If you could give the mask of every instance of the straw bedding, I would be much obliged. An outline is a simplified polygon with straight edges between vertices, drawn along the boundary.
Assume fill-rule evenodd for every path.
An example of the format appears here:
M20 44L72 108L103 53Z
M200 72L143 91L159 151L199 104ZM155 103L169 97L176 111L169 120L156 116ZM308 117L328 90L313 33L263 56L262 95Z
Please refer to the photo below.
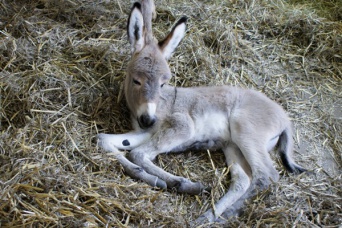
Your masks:
M229 185L229 170L225 167L223 155L219 152L209 151L191 151L181 154L160 155L156 163L172 173L184 176L212 187L212 191L198 196L191 196L170 191L161 191L128 177L116 160L99 149L96 142L96 135L101 132L112 133L122 133L130 130L129 113L125 105L122 88L130 50L125 31L127 17L132 1L114 0L91 1L87 0L1 0L0 5L0 183L0 227L186 227L225 193ZM169 62L174 76L169 84L185 87L203 85L233 85L260 90L279 103L286 109L294 123L296 147L295 161L314 172L294 177L283 170L277 156L273 154L282 179L247 203L241 216L227 221L223 227L340 227L342 222L341 138L342 126L342 35L341 12L342 6L340 1L289 1L281 0L173 1L157 0L156 4L158 16L153 26L156 38L162 38L178 18L184 14L190 17L187 35Z

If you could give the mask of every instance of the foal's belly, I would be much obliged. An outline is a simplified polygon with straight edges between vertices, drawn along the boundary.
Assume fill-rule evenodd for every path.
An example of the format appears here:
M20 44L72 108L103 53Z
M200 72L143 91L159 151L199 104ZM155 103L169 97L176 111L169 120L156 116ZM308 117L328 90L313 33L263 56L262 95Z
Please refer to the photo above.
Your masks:
M219 149L223 147L227 143L230 141L229 126L227 115L223 112L208 112L200 116L196 116L194 119L195 128L194 131L194 137L189 141L191 141L188 146L189 149L197 149L195 150L204 149Z

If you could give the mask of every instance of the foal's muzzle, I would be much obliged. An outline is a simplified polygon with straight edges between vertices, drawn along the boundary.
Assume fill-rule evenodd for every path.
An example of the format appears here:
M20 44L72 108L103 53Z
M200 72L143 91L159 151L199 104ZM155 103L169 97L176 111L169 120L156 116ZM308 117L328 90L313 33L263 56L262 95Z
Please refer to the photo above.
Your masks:
M146 129L153 126L156 121L156 117L152 117L147 114L144 114L139 117L138 116L138 121L139 125L142 129Z

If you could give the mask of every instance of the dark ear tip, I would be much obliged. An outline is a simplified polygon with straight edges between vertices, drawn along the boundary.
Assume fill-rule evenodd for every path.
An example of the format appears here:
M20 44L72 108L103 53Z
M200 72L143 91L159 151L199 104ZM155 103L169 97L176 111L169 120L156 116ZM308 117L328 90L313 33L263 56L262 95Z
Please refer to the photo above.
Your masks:
M188 19L188 17L186 16L182 16L179 20L177 24L186 23Z
M135 2L132 7L132 9L137 8L140 10L141 10L141 4L139 2Z
M188 19L188 17L186 16L182 16L177 22L174 26L173 29L177 27L179 25L183 23L186 25L186 23Z
M184 15L183 15L180 20L188 21L186 20L188 20L188 16Z

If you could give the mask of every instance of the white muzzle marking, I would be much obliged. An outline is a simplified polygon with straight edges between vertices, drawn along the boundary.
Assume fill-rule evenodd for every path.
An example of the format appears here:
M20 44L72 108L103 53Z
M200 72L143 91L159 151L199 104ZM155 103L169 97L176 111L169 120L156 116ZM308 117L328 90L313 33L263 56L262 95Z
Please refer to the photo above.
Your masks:
M156 104L152 102L150 103L145 103L141 105L138 109L137 113L138 117L144 114L148 114L151 118L155 116L156 110Z

